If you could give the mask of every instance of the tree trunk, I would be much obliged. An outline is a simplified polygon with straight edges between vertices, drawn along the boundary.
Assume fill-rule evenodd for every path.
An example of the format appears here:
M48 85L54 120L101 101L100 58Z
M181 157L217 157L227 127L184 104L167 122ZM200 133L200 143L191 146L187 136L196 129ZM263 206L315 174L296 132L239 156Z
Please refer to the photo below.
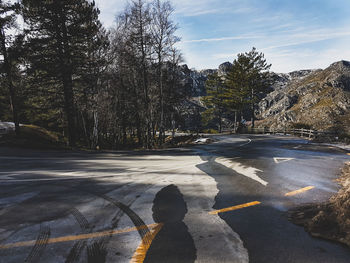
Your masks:
M164 107L163 88L163 82L162 78L163 78L162 64L162 60L161 47L159 47L158 54L158 84L159 88L160 112L160 125L159 140L160 144L163 144L164 142L165 136L164 117Z
M164 118L164 106L163 89L162 75L162 71L160 68L160 81L159 79L160 85L160 105L161 109L160 118L160 143L162 144L164 143L165 135Z
M237 121L237 110L235 110L234 125L234 133L237 133L237 126L238 128Z
M59 13L59 25L57 25L57 30L58 54L60 57L60 65L62 77L64 95L65 107L65 111L67 119L68 125L68 129L69 145L72 147L76 146L76 129L75 116L74 97L73 88L72 73L68 41L68 37L65 18L60 1L57 1Z
M255 115L254 111L255 105L256 104L252 103L252 107L251 111L252 109L252 114L251 118L252 128L256 127L255 126Z
M85 137L85 140L89 148L91 148L91 145L89 135L88 136L86 125L84 116L82 111L80 111L80 113L82 121L83 128Z
M175 136L175 123L176 125L174 118L174 113L172 113L171 116L172 131L172 136L173 140Z
M93 120L94 126L93 124L92 141L92 145L91 143L92 149L96 149L97 148L99 139L98 134L98 124L99 122L98 117L98 113L99 112L95 111L93 113L94 122Z
M67 118L68 125L68 129L69 145L72 147L76 146L76 137L75 135L76 131L75 116L74 101L74 97L72 87L72 81L71 77L69 73L65 72L63 78L64 100L65 98L65 110Z
M251 93L252 91L251 97L252 95L251 100L252 100L251 105L252 114L251 117L252 128L256 127L255 126L255 114L254 109L255 111L254 96L254 89L252 89Z
M143 146L143 139L141 127L139 114L137 113L136 121L136 125L138 142L139 146Z
M15 130L16 136L19 136L20 132L19 119L18 115L17 102L15 87L14 88L12 73L11 63L9 60L7 51L6 46L6 42L5 33L3 28L1 28L0 33L1 43L1 47L4 59L4 66L7 78L8 87L10 95L10 103L13 116L13 120L15 125Z

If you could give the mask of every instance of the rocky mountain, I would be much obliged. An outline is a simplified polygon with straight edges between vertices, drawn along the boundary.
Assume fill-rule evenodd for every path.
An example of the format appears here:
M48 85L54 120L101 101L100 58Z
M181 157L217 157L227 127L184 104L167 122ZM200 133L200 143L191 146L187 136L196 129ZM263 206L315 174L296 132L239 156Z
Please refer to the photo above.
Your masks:
M282 128L295 125L308 126L318 130L340 130L350 132L350 62L346 61L341 61L331 64L327 69L305 70L296 71L286 74L272 73L273 84L269 93L262 95L262 99L256 111L256 115L259 121L256 122L257 126L276 128ZM205 82L210 74L217 73L224 76L233 65L229 62L225 62L216 69L210 69L198 71L193 69L189 69L186 65L181 66L181 78L183 83L190 94L190 99L183 102L182 109L182 115L185 120L184 127L191 128L197 125L200 120L199 114L204 108L200 101L201 97L206 95L205 86Z
M350 62L346 61L341 61L332 64L324 70L305 70L292 72L288 74L273 74L274 82L272 92L266 95L259 104L257 111L257 117L262 120L257 125L267 127L280 128L297 124L308 126L318 130L341 130L346 132L350 132Z
M187 64L180 66L180 72L182 85L184 85L189 94L189 99L185 100L182 104L179 109L181 117L182 122L181 127L183 129L196 130L200 125L200 114L204 109L203 105L200 98L206 95L205 83L209 75L216 73L220 75L225 75L228 71L232 65L230 62L225 62L218 67L218 69L207 69L198 71L194 69L189 69Z
M182 81L183 85L186 85L188 90L190 90L191 96L192 98L196 98L207 95L206 94L205 87L205 83L209 75L216 73L217 73L221 76L225 75L230 69L233 65L229 62L226 62L219 65L218 69L207 69L198 71L198 70L193 69L189 69L187 65L186 64L181 66L180 68Z

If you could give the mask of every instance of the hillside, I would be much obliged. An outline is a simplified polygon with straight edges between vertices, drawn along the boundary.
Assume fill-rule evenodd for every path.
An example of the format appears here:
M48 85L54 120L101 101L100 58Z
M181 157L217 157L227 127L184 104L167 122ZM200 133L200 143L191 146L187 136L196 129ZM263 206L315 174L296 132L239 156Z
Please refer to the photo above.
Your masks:
M273 91L266 96L259 104L257 112L258 116L262 121L259 122L259 126L263 126L279 128L296 124L304 124L318 130L325 130L350 131L350 62L345 61L341 61L332 64L324 70L308 70L298 71L287 74L274 74L275 82L273 86Z
M180 128L184 130L196 130L200 125L201 118L200 117L200 113L205 109L200 99L202 97L206 95L205 83L209 75L216 73L222 76L226 74L232 65L230 62L226 62L219 65L218 69L207 69L198 71L194 69L189 69L186 64L180 66L180 70L181 82L188 94L188 99L184 100L181 104L179 108L181 116L181 120Z
M350 62L344 61L334 63L324 70L319 69L313 70L301 70L288 73L271 73L273 83L269 94L261 94L262 99L256 110L257 121L255 125L262 127L280 128L289 127L297 124L303 126L326 131L350 131ZM182 102L179 109L181 117L180 126L181 129L195 130L198 126L200 121L200 114L204 109L200 99L201 97L206 95L205 83L209 75L215 73L224 76L228 71L232 65L229 61L219 65L218 69L211 69L201 70L189 69L187 65L182 65L179 69L182 84L188 94L188 98ZM248 113L246 118L251 118Z
M18 147L22 148L45 149L68 149L66 141L60 133L53 132L41 127L33 125L21 125L21 132L19 136L16 136L14 132L14 124L10 122L5 123L0 121L0 147Z

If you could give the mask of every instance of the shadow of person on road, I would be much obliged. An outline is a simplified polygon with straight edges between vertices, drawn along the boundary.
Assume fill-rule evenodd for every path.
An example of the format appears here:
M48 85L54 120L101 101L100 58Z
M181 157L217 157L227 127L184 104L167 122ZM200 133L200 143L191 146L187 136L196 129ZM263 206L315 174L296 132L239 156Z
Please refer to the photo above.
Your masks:
M153 218L156 223L163 223L164 225L153 241L148 251L144 262L160 262L164 263L165 262L169 263L176 262L187 263L194 262L196 258L196 250L193 239L189 232L187 227L183 221L184 217L187 212L187 207L182 195L178 188L174 185L169 185L157 193L154 200L152 209L153 213Z

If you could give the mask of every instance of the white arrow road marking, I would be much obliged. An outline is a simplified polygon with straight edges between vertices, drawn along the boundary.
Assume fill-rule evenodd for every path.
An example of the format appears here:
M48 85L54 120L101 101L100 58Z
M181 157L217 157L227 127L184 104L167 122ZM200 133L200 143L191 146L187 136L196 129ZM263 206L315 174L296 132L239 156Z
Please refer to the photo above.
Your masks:
M253 141L250 139L247 140L249 141L243 144L239 145L239 147L242 147L246 145L251 143Z
M242 175L252 179L260 183L265 186L267 186L268 182L265 181L260 178L257 174L257 172L264 172L261 170L257 169L253 167L247 167L240 164L241 163L234 162L226 158L220 157L219 157L215 159L216 162L221 164L233 170Z
M285 158L275 157L273 158L275 163L278 164L284 162L290 161L296 159L294 158Z

